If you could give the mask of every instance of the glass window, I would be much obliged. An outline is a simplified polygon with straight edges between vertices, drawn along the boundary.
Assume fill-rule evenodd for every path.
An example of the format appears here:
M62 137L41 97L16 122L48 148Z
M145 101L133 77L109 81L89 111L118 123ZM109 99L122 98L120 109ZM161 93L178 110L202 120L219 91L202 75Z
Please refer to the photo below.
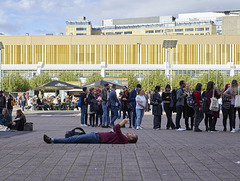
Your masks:
M162 33L164 31L162 30L155 30L155 33Z
M204 28L195 28L195 31L204 31Z
M86 28L76 28L77 31L86 31L88 29Z
M121 32L115 32L116 35L121 35L123 33Z
M78 33L75 35L88 35L85 33Z
M192 28L186 28L185 31L194 31L194 29Z
M183 32L183 29L175 29L175 32Z
M173 32L173 29L166 29L165 32Z
M144 32L147 34L154 33L154 31L153 30L149 30Z
M128 31L123 33L126 35L127 34L132 34L132 31Z
M176 33L176 35L184 35L184 33Z
M208 31L209 31L209 27L206 27L205 30Z

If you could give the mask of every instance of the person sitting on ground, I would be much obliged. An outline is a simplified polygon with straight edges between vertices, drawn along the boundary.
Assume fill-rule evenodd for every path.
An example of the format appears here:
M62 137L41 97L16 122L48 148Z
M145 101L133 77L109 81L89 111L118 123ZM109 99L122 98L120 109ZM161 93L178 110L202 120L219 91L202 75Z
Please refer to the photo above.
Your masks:
M51 138L46 135L43 136L44 141L49 144L52 143L100 143L115 144L119 144L136 143L138 139L138 136L132 133L126 133L126 135L123 135L121 131L120 127L128 123L128 119L124 119L123 121L113 127L114 132L100 132L96 133L94 132L86 134L80 135L75 135L71 137L67 138Z
M9 127L12 123L12 119L10 115L9 116L9 112L7 108L3 108L2 113L1 115L0 113L0 125L6 126Z
M23 112L19 109L19 110L16 111L16 116L14 120L12 120L12 126L11 124L10 129L18 130L19 131L23 131L24 129L24 123L26 123L26 118Z

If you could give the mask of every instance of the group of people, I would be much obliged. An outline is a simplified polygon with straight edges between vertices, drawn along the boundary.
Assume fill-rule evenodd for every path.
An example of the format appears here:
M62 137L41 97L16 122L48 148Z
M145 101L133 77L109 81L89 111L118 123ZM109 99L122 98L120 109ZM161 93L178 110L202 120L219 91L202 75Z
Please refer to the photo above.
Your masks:
M13 97L9 93L7 101L6 98L3 94L3 91L0 91L0 125L3 126L8 127L9 129L21 131L24 130L24 125L26 122L26 118L24 114L21 109L17 110L16 112L16 116L13 120L12 116L13 106L15 105L15 101Z

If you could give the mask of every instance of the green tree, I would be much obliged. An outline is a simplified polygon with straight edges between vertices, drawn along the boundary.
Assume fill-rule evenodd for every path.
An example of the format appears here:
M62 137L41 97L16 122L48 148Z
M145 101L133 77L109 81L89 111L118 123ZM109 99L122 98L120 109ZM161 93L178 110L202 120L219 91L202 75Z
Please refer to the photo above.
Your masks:
M97 74L93 74L92 76L87 77L85 85L86 84L87 84L98 81L103 80L103 78L100 73L95 73Z
M2 78L2 90L5 92L24 92L29 90L30 88L29 80L26 78L16 74L11 74Z
M68 81L78 81L79 79L74 73L70 72L62 72L62 73L58 75L58 80L61 81L65 81L63 82Z
M43 75L35 76L30 80L30 87L32 88L37 87L44 84L52 81L51 77L49 75L41 74Z
M131 73L126 76L128 79L128 86L129 90L133 90L136 86L136 85L140 83L137 78L133 73Z

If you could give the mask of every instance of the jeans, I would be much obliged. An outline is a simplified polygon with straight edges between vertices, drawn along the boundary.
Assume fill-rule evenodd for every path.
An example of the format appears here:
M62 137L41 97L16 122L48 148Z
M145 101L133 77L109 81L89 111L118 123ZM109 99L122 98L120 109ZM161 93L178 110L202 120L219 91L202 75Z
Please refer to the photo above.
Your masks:
M81 135L75 135L71 137L67 138L59 138L53 139L53 143L99 143L101 142L100 138L98 134L94 132L90 133Z
M12 113L13 109L8 109L9 115L11 118L12 121Z
M25 101L22 101L22 111L24 111L25 103Z
M98 118L100 118L100 124L102 124L102 115L101 115L97 113L96 114L96 123L98 126Z
M194 105L195 117L195 125L194 123L195 129L199 127L200 124L204 117L204 115L202 111L203 110L199 111L199 107L196 105Z
M121 113L122 109L121 110L122 106L122 104L123 103L119 102L120 103L120 107L118 109L118 119L122 118L121 117Z
M114 125L115 120L118 118L118 108L114 106L112 106L111 109L111 121L110 125Z
M166 113L167 119L167 126L166 126L168 130L171 126L172 129L175 129L175 126L172 120L172 109L170 107L170 103L164 103L164 109Z
M227 119L229 116L230 130L232 130L232 120L231 107L230 109L226 109L223 107L222 106L223 120L223 124L225 131L227 128Z
M102 121L102 126L108 126L109 124L109 109L105 103L102 103L103 114Z
M177 129L181 128L180 123L180 119L181 119L184 107L185 106L183 106L179 105L181 106L176 106L176 113L177 111L176 120L176 129Z
M136 123L137 121L137 127L141 126L142 119L144 115L145 109L136 109L137 119Z
M81 124L84 124L84 120L86 111L86 105L82 105L81 110Z

